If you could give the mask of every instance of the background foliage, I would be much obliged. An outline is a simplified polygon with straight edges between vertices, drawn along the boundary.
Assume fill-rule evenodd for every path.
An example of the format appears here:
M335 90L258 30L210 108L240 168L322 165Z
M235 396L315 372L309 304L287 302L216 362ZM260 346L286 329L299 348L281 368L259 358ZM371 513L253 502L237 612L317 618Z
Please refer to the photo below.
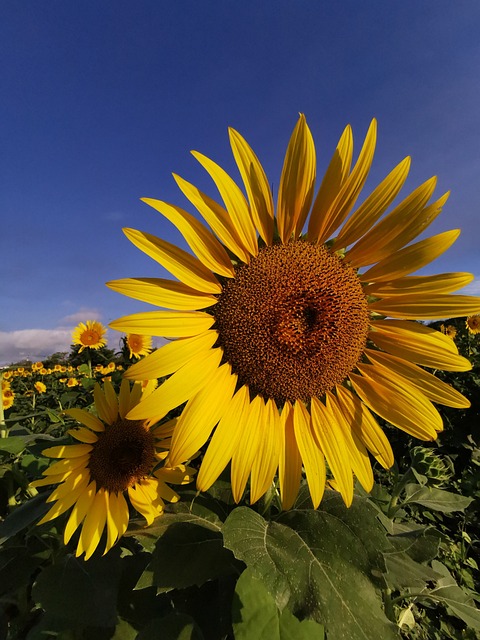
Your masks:
M70 354L55 354L43 365L44 372L32 371L30 363L16 363L3 374L15 394L13 406L5 412L5 423L0 440L0 639L123 640L313 640L363 640L404 638L413 640L480 639L478 548L480 537L480 453L478 430L480 422L480 337L468 334L463 319L443 323L457 328L455 339L460 352L470 358L474 366L469 374L436 373L472 400L470 410L441 409L446 428L435 443L425 445L384 424L395 453L395 467L387 472L375 466L376 482L372 495L365 495L359 486L351 509L346 509L338 493L328 490L318 510L313 510L304 485L292 510L281 512L276 488L251 508L247 492L239 506L233 503L227 471L207 493L199 495L191 485L179 488L183 499L147 528L134 518L125 537L104 557L97 551L89 561L75 558L76 538L66 548L61 540L66 516L37 527L36 523L49 508L45 502L50 490L33 491L28 485L48 464L40 450L61 439L73 423L62 413L66 408L91 406L93 381L108 377L118 389L123 367L128 366L128 354L99 350L91 364L73 347ZM44 382L47 391L39 393L34 382Z

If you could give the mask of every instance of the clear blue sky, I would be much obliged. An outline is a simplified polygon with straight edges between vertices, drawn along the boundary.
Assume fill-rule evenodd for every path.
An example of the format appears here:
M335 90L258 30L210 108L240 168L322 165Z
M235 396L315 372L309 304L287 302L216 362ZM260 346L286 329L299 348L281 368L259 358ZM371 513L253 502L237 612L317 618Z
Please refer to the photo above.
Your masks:
M173 170L217 198L215 188L188 151L197 149L233 171L227 133L229 124L241 132L255 149L276 191L286 146L299 112L305 113L316 143L320 174L325 169L344 125L352 123L357 151L373 115L379 122L377 150L366 193L406 155L412 155L412 168L403 195L434 174L439 178L436 194L452 189L450 201L428 233L459 227L464 231L455 246L432 266L432 272L468 270L480 278L479 238L480 172L480 2L349 0L174 1L150 0L3 0L0 9L0 217L0 254L3 267L0 279L0 363L21 356L45 355L70 342L68 336L77 322L95 317L106 323L119 316L148 308L106 288L103 282L121 277L165 276L157 266L129 243L120 229L126 225L175 241L180 237L160 215L139 201L139 197L155 197L189 208L170 175Z

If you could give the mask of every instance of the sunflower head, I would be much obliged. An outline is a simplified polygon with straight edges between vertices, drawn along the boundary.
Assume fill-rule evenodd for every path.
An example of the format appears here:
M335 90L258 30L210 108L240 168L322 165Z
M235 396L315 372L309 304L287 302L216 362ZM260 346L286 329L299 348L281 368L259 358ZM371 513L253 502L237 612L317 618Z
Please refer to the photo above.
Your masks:
M80 345L79 353L81 353L84 349L89 348L97 350L106 345L106 340L104 336L106 332L106 328L98 321L86 321L86 323L80 322L74 330L72 336L73 344Z
M374 415L423 440L435 440L443 422L433 402L462 408L470 402L424 368L466 371L471 367L448 336L417 322L480 312L479 298L450 294L473 280L470 273L451 273L429 276L411 275L447 250L460 234L456 229L419 241L415 240L440 213L449 193L432 200L437 178L431 177L400 201L396 201L409 172L410 158L403 159L359 205L355 206L371 169L376 142L376 123L373 119L354 163L352 127L346 126L323 179L316 190L316 150L305 116L301 115L290 138L283 164L276 203L262 165L244 137L230 129L230 142L244 190L217 163L198 152L192 153L213 180L223 202L216 201L183 178L174 176L181 191L209 228L181 207L158 200L143 200L180 229L192 254L150 234L126 228L126 237L176 278L129 278L108 283L110 287L126 295L158 306L160 310L126 316L110 324L117 330L174 339L130 368L125 377L136 380L170 377L126 415L131 421L162 416L186 402L172 436L169 463L180 464L208 442L197 480L198 489L207 489L230 462L234 498L239 501L250 479L250 500L254 502L270 487L277 472L283 507L293 505L304 469L315 506L322 498L328 467L347 506L353 499L354 476L368 492L374 483L369 455L388 468L394 463L392 449Z
M165 465L171 433L171 424L155 428L150 420L130 420L126 416L138 403L143 395L148 394L151 386L144 391L138 382L131 390L129 381L123 380L118 398L110 382L105 382L103 389L97 383L94 389L96 415L81 409L69 409L65 413L83 425L68 432L78 444L51 447L42 452L48 457L59 459L44 472L45 477L32 483L36 486L59 484L46 501L55 503L40 523L46 522L71 509L64 536L66 544L81 524L81 531L76 555L85 554L85 559L89 558L97 547L106 528L105 552L109 550L127 529L129 518L128 502L150 523L164 511L164 499L174 503L180 496L165 483L183 484L191 481L193 469L182 465L171 468Z
M39 381L34 383L34 386L37 392L37 393L42 394L46 392L46 385L43 383Z
M468 316L466 320L466 326L470 334L476 334L480 333L480 314L474 314L469 316Z
M11 408L12 407L14 402L15 394L11 389L10 387L6 387L8 388L2 389L2 399L3 409L6 410Z

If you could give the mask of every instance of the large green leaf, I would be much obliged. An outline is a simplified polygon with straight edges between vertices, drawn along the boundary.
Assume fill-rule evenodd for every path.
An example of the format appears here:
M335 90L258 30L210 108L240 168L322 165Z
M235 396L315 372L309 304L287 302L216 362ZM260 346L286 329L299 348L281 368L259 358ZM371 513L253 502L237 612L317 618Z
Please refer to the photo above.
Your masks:
M458 586L455 580L446 567L435 559L432 563L432 567L436 572L442 576L437 582L437 587L429 592L430 595L444 604L449 612L463 620L468 626L476 630L480 630L480 611L475 605L473 599Z
M51 505L47 504L46 501L50 492L44 492L31 499L15 508L0 525L0 546L8 539L26 527L42 517L49 509Z
M136 586L137 589L155 585L159 591L168 591L172 589L200 586L209 580L240 571L238 563L231 552L224 547L220 526L211 521L191 513L180 513L176 514L167 514L161 518L155 528L156 543L152 555L152 559Z
M117 596L118 586L121 570L119 554L119 549L112 549L107 556L101 557L95 556L87 562L69 555L57 564L49 566L40 573L33 587L32 593L34 601L52 616L60 620L69 622L73 627L86 625L90 626L109 627L115 626L117 622Z
M390 640L398 637L397 628L386 618L370 575L372 564L369 558L370 536L379 537L380 524L365 507L363 527L353 528L341 518L349 518L346 508L341 512L335 502L335 515L321 510L291 511L279 522L268 522L250 508L239 507L230 514L223 527L225 545L252 570L255 576L261 580L275 599L277 607L282 610L286 607L300 619L310 618L324 625L329 638L347 640L370 640L375 637Z
M423 487L416 484L409 484L406 488L406 496L405 503L412 503L419 504L429 509L446 513L450 513L456 511L462 511L471 504L472 499L462 495L435 488Z
M246 569L242 574L237 582L233 604L232 620L235 640L323 640L324 636L323 627L313 620L299 620L287 609L279 611L274 599L261 580L256 578L251 570Z

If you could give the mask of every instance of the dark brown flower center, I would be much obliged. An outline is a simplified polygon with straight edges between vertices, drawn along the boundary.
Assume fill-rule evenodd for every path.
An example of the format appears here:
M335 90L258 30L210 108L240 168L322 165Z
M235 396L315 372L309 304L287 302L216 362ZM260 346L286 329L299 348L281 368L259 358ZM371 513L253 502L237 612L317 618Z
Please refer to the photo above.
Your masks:
M223 347L225 358L239 377L239 383L248 385L252 393L274 399L280 405L286 401L307 400L313 396L320 396L344 380L355 366L362 354L366 343L369 321L367 301L355 271L337 256L328 252L324 247L303 241L297 241L286 244L262 248L249 264L240 266L236 271L235 278L227 281L212 312L216 319L215 327L219 332L218 344Z
M90 455L89 466L91 476L96 482L97 489L102 487L110 492L122 492L152 472L155 461L154 435L145 428L142 421L132 421L124 419L107 426L104 432L98 434L98 439Z

